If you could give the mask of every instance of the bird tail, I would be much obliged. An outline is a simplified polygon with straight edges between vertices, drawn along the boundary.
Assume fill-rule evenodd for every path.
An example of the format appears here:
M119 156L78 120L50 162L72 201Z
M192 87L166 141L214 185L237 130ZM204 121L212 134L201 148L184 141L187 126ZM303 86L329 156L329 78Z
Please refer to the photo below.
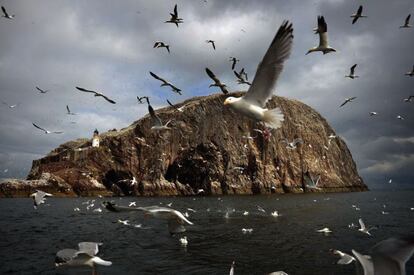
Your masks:
M264 116L263 121L265 122L266 126L275 129L280 128L282 123L284 120L284 116L279 107L274 109L268 110L264 112Z
M106 261L102 259L99 257L95 256L94 258L93 256L93 262L98 265L109 266L113 265L112 264L112 262L110 261Z

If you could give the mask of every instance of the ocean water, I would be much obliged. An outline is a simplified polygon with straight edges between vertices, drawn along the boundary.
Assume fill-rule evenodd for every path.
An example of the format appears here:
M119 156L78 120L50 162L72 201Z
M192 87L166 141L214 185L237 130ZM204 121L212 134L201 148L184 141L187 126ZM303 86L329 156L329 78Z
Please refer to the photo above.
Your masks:
M172 204L172 208L189 213L193 226L187 226L187 232L174 236L169 235L165 221L145 217L139 213L112 213L105 210L101 213L87 211L84 202L92 198L50 198L35 211L31 199L0 199L0 274L92 274L89 268L55 268L54 259L56 251L66 248L77 248L77 242L88 241L103 242L99 256L114 263L109 267L98 267L98 274L228 274L232 261L236 261L235 274L264 274L281 270L291 274L357 274L358 267L354 264L344 266L335 264L337 258L328 251L338 249L348 253L353 249L366 254L371 246L382 240L399 234L414 233L414 211L409 209L414 206L414 190L397 191L379 190L359 193L253 196L146 198L112 198L118 205L127 205L132 200L143 206ZM371 237L347 226L352 223L357 224L360 217L369 226L377 226ZM117 223L118 219L129 219L131 224L142 224L141 229ZM186 235L190 244L185 248L180 245L179 237ZM412 258L407 265L407 274L414 274L414 262ZM327 226L333 231L329 236L315 231ZM282 215L276 218L269 214L276 209ZM252 228L254 232L244 234L241 228ZM103 199L96 198L94 210ZM267 213L259 211L257 206L262 207ZM74 207L79 207L82 211L74 212ZM243 211L248 211L250 215L244 216ZM191 212L186 209L191 208L197 212ZM356 205L360 210L354 210ZM385 215L381 211L390 213Z

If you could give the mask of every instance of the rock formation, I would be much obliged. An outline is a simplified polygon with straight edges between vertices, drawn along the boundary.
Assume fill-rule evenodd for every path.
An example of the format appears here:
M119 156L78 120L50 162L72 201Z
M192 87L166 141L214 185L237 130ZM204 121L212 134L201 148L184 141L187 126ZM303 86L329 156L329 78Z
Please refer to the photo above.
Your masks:
M269 139L253 129L264 130L263 126L244 117L223 105L225 95L215 94L209 96L190 99L176 106L185 108L182 112L172 107L163 108L156 111L163 121L173 118L172 129L159 133L150 130L151 122L148 115L119 131L114 130L101 134L100 147L92 148L90 139L80 139L63 144L43 158L34 161L27 180L36 180L48 173L60 179L71 188L70 192L80 195L87 195L102 190L102 185L116 195L154 196L159 195L192 195L204 190L203 194L255 194L297 192L335 192L368 190L359 176L350 152L342 139L338 137L329 141L328 136L335 133L323 117L308 106L298 101L274 96L268 103L269 108L280 107L285 115L285 120L281 129L273 130ZM320 175L320 190L308 189L303 181L305 172L315 177ZM285 138L291 140L300 137L305 142L294 149L289 149L281 140Z

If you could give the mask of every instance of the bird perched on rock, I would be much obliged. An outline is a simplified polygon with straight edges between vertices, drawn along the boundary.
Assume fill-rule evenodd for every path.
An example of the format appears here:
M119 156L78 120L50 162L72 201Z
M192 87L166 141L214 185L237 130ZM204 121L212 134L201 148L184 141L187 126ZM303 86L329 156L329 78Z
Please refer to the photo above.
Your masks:
M177 4L176 4L174 8L174 9L173 13L170 13L171 18L168 20L164 22L166 23L172 23L176 25L178 28L180 23L183 23L183 19L178 17Z
M165 42L160 41L156 41L154 44L153 48L161 48L163 47L167 49L168 53L170 53L169 45L164 43Z
M207 74L214 82L214 83L209 85L209 87L219 87L224 94L228 94L228 90L226 89L226 85L220 82L220 81L210 69L207 68L205 69Z
M353 24L355 24L359 18L365 18L368 16L362 15L363 7L364 6L360 5L356 13L351 15L350 17L353 18L352 23Z
M313 52L321 51L324 55L330 52L335 52L337 51L333 48L329 46L328 41L327 24L323 16L318 16L318 26L315 32L319 34L319 46L309 49L306 55Z
M182 95L181 90L164 79L155 74L150 71L151 72L149 72L152 77L162 82L162 85L161 83L160 87L169 86L172 90L174 92L180 95Z
M263 122L268 127L276 129L280 127L284 119L284 116L279 108L271 109L264 108L268 99L272 96L274 87L279 76L283 69L284 61L289 57L292 46L293 36L293 31L292 24L285 20L277 32L267 51L258 67L255 77L249 89L245 95L241 97L228 97L223 104L231 107L236 111L254 120Z

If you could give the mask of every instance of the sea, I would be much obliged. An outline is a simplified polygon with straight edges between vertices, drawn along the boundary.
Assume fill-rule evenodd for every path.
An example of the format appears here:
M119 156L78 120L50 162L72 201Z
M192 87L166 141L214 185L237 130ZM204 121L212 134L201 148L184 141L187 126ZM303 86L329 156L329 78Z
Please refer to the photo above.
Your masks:
M87 241L102 242L98 256L113 263L110 267L102 266L97 267L97 274L229 274L231 263L235 261L234 274L266 274L282 270L288 274L364 274L359 264L336 265L338 258L329 251L337 249L350 254L352 249L364 254L369 254L369 249L377 243L388 238L414 232L414 190L374 190L369 192L313 194L294 194L239 196L190 197L159 197L153 198L133 197L111 198L49 198L35 210L31 199L0 199L0 274L92 274L89 267L55 267L54 260L57 251L67 248L77 248L77 243ZM188 214L188 219L195 224L187 226L187 232L171 236L168 231L166 221L144 216L140 212L118 213L108 212L100 205L105 200L113 200L117 205L128 206L130 202L136 202L136 206L148 206L152 205L167 206ZM357 225L360 217L368 227L375 226L370 237L349 225ZM407 262L407 274L414 274L414 259ZM327 226L333 233L325 234L316 231ZM187 236L188 246L182 246L179 239ZM117 220L129 220L129 225L122 224ZM277 218L270 214L278 210Z

